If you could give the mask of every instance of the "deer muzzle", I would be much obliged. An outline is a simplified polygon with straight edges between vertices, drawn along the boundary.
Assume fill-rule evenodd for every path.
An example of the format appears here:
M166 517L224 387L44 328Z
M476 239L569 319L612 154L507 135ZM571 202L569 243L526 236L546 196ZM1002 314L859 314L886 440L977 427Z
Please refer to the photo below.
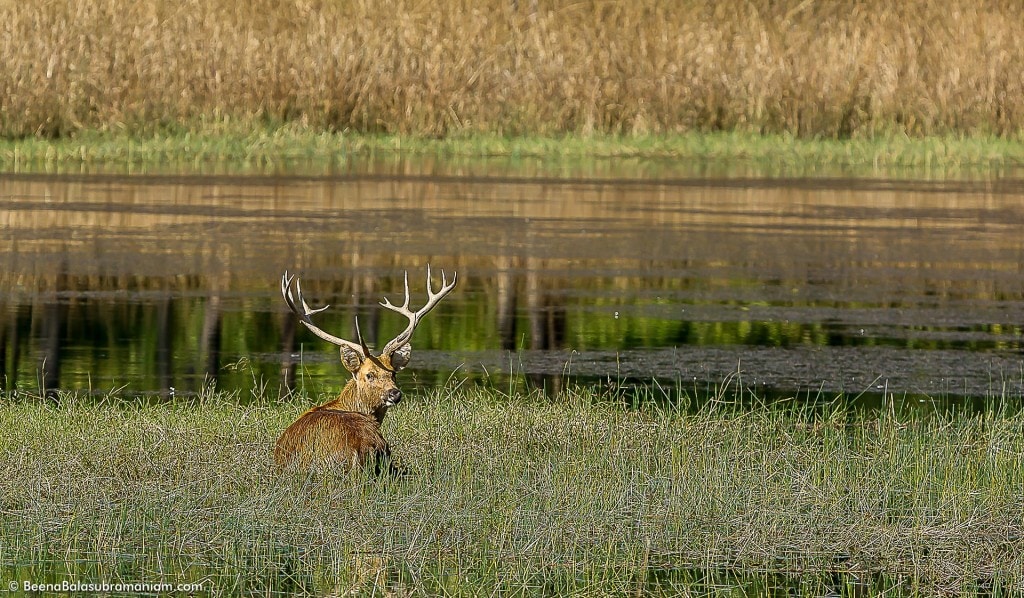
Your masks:
M386 406L390 407L395 405L401 401L402 397L402 392L397 388L392 388L385 393L383 399Z

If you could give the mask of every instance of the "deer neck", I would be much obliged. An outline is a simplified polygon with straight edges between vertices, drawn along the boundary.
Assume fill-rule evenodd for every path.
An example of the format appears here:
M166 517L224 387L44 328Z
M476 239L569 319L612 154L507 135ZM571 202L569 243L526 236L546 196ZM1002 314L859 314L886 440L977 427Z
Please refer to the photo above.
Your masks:
M372 400L366 394L359 391L357 380L353 378L344 387L338 397L320 406L320 408L361 413L375 418L378 423L382 423L387 410L380 399Z

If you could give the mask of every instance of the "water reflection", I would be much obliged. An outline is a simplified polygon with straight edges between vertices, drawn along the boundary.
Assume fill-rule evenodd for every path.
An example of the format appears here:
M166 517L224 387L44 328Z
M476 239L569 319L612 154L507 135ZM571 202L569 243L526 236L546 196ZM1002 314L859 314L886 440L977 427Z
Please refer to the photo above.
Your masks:
M327 175L0 175L3 234L0 257L0 354L4 388L118 390L137 393L195 392L209 383L244 393L255 387L332 391L344 382L336 354L295 323L277 293L282 270L299 270L310 299L333 307L318 320L333 333L347 335L357 314L371 343L394 335L403 324L375 307L384 294L399 294L403 269L416 280L427 264L459 271L461 286L418 328L408 386L439 384L453 375L501 380L510 374L554 390L569 377L718 382L739 369L749 383L771 392L884 390L930 396L1022 392L1021 326L1024 321L1024 188L1019 180L913 182L869 179L634 178L524 177L464 172L350 172Z

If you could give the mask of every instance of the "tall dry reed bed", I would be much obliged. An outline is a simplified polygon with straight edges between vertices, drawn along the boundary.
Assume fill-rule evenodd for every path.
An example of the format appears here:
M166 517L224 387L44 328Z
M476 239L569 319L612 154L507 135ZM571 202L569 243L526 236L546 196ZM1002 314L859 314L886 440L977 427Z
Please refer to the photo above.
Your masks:
M60 136L91 128L147 132L161 126L297 122L317 128L434 136L479 131L504 134L666 133L717 130L790 133L801 136L847 137L880 133L1021 135L1024 115L1024 5L1014 0L913 0L895 3L873 0L823 3L800 1L655 2L506 0L421 2L408 0L171 1L83 0L30 2L0 0L0 136Z
M386 433L411 474L400 480L354 476L305 478L275 473L269 458L274 437L311 399L280 403L260 397L251 404L217 393L189 403L142 406L64 398L56 406L36 399L0 402L0 576L6 579L200 582L220 593L311 590L321 593L376 589L399 593L598 593L636 591L673 594L714 578L782 580L810 594L866 592L863 584L897 592L1024 589L1024 418L1020 414L908 415L809 411L790 407L710 408L694 413L663 409L628 410L580 388L556 401L469 388L408 399L388 420Z

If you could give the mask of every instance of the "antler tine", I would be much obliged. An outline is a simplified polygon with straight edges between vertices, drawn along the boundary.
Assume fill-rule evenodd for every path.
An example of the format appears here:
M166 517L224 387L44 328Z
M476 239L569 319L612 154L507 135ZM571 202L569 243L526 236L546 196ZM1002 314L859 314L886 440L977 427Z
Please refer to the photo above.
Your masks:
M286 270L283 275L281 281L281 292L284 299L290 310L294 313L299 313L299 311L296 307L294 301L294 297L292 296L291 285L295 277L292 275L290 276Z
M329 304L315 310L309 307L302 294L300 282L296 275L289 275L286 270L282 276L281 287L282 295L291 311L300 317L300 322L318 337L326 341L339 346L346 346L357 351L365 357L369 352L365 349L365 345L358 344L327 333L313 323L311 318L313 314L319 313L329 308ZM302 310L298 309L301 304Z
M311 309L304 299L301 289L301 281L296 278L295 285L296 295L300 302L303 308L303 315L307 318L312 315L324 311L330 307L329 304L317 309Z
M408 282L408 271L406 271L404 277L404 301L401 307L393 305L385 295L384 299L379 304L387 308L400 313L403 313L408 310L410 301L410 294Z
M403 277L404 283L404 307L408 309L410 302L410 290L408 280L408 270L406 270ZM429 265L428 270L429 272Z
M390 369L381 362L378 357L373 355L363 338L360 330L358 316L354 317L355 331L358 343L362 348L365 357L373 362L385 370Z
M442 269L442 287L436 292L432 289L431 271L428 263L426 286L428 299L424 306L415 312L409 308L410 300L410 293L408 281L408 272L406 271L404 279L404 301L402 306L394 306L386 296L380 305L407 317L409 324L405 330L386 344L380 354L385 355L390 355L404 344L408 343L421 318L434 308L438 302L454 289L457 281L457 273L453 274L453 280L449 283Z

